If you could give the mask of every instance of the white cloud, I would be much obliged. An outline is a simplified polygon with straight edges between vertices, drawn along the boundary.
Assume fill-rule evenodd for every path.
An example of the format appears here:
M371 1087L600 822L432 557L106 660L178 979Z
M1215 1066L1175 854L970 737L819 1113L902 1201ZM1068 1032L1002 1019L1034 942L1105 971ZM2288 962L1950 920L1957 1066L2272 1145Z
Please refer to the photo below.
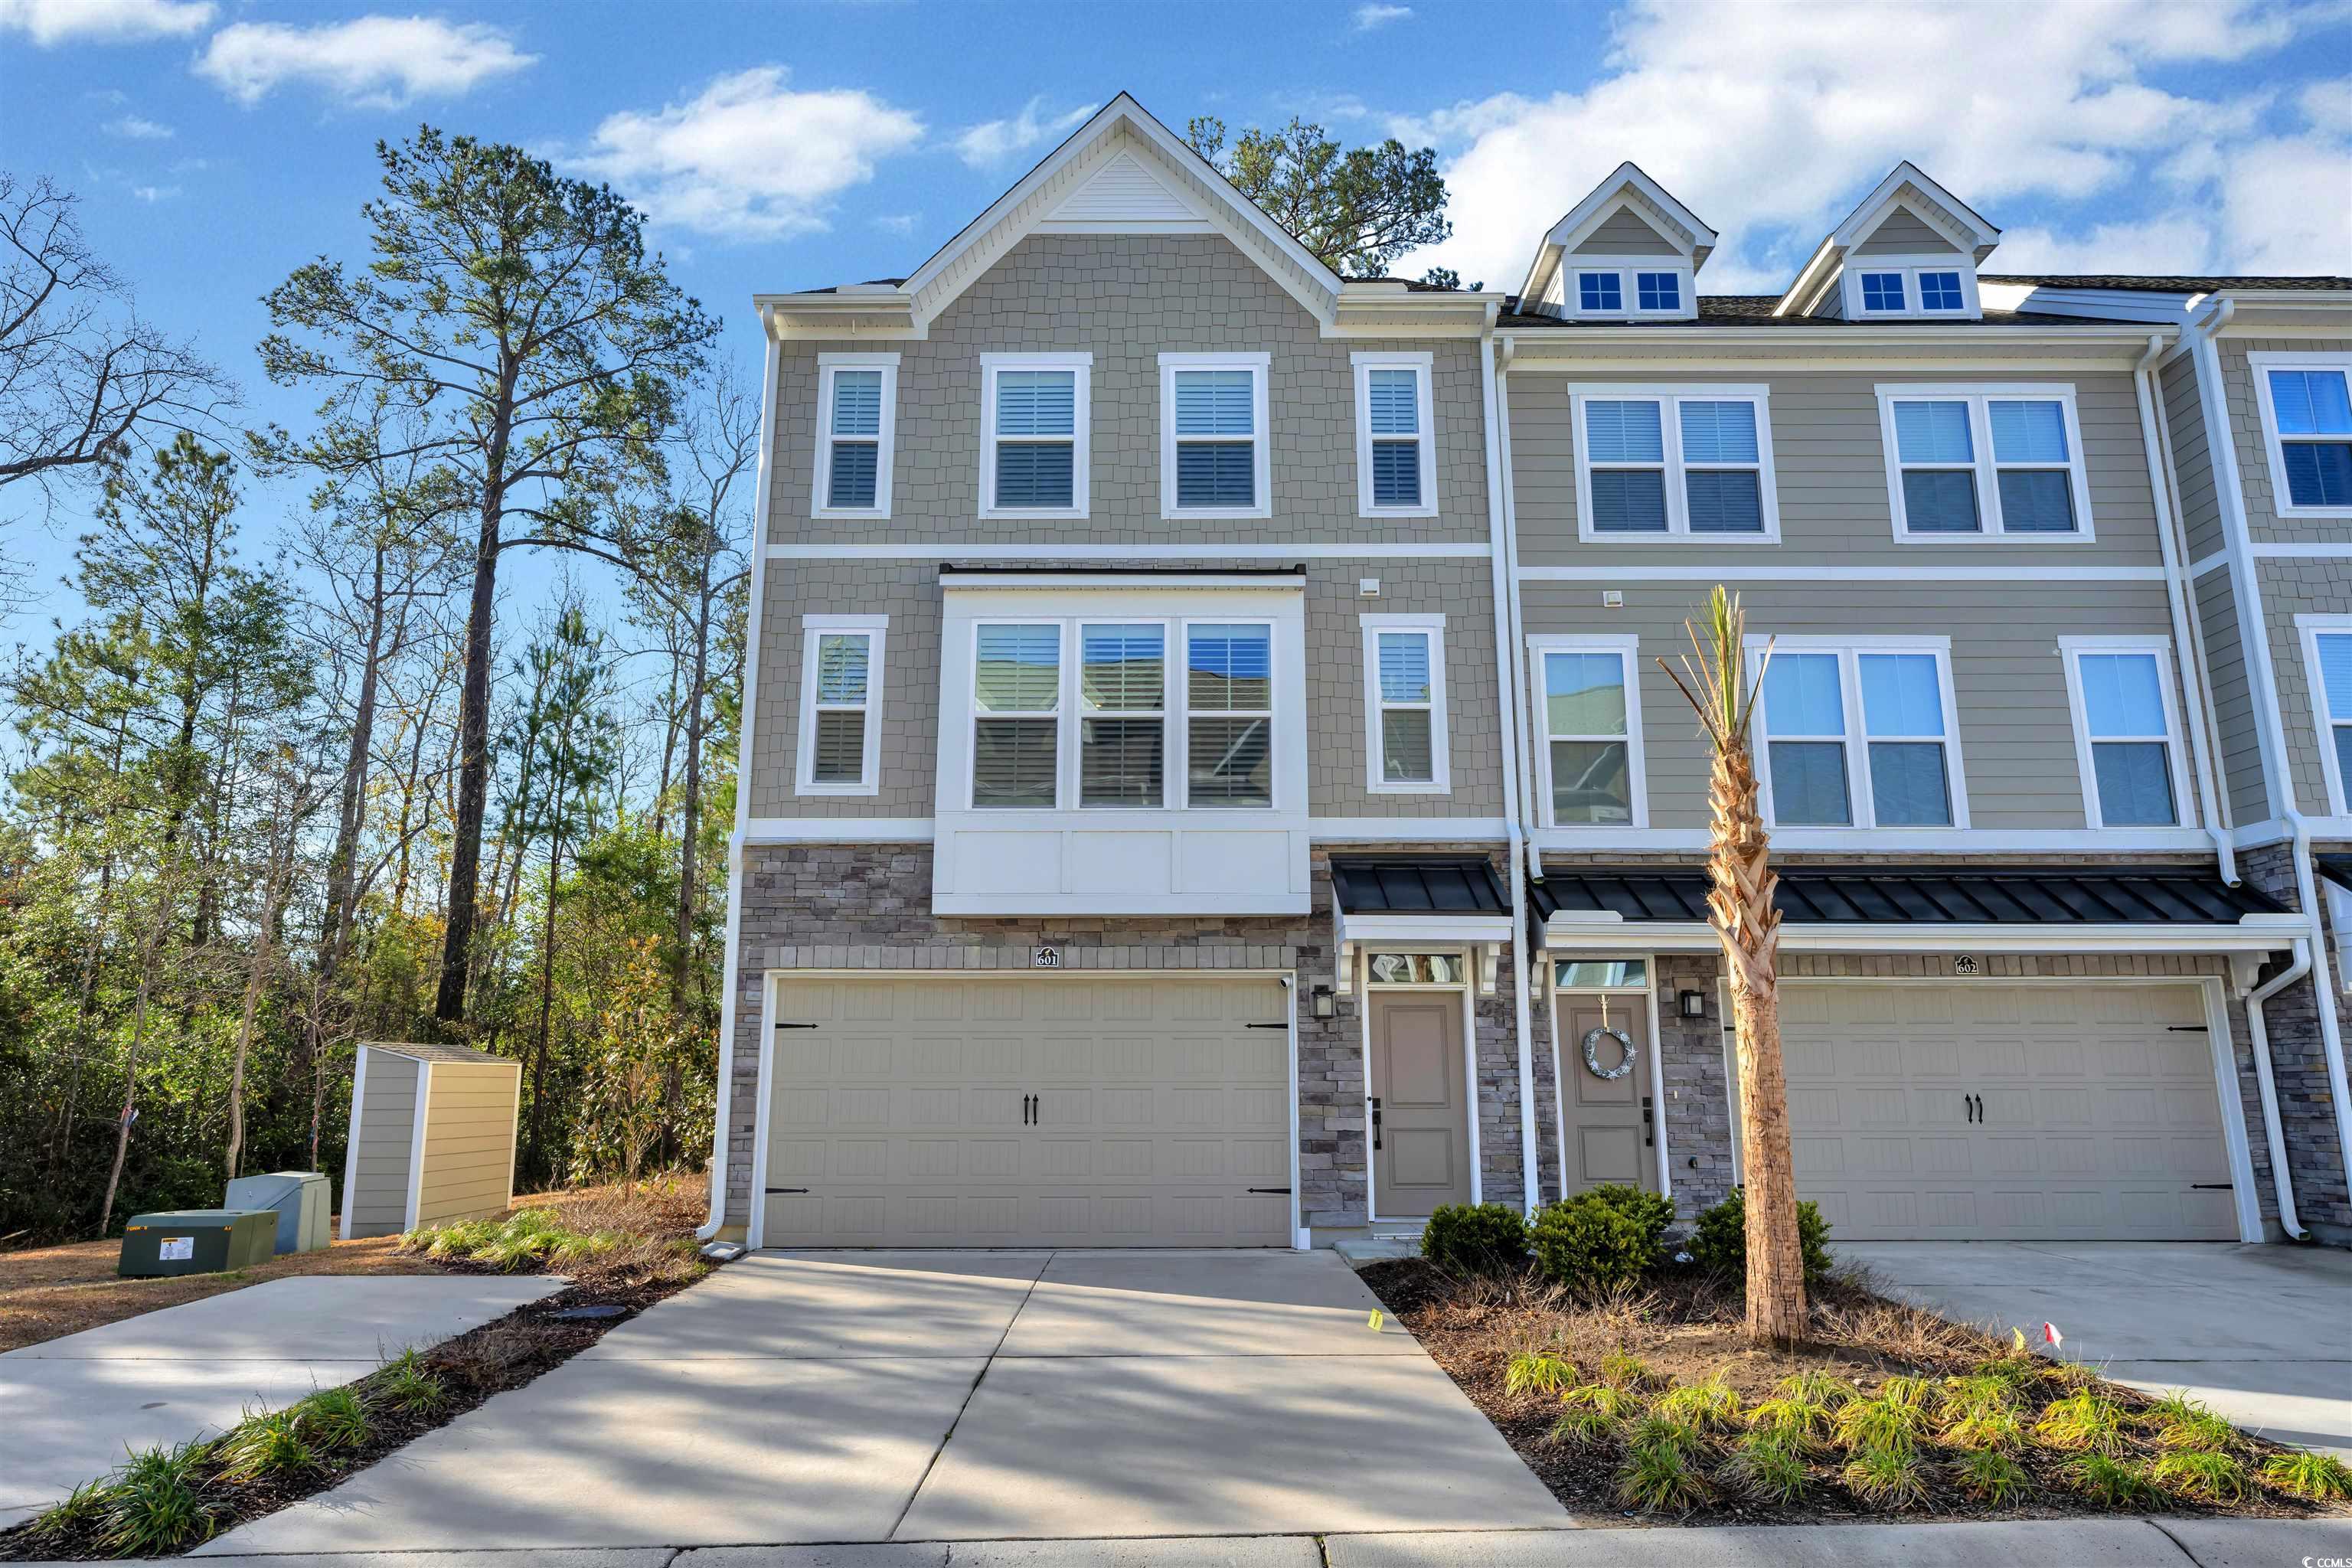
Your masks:
M216 10L211 0L0 0L0 32L21 31L44 48L63 42L130 42L163 37L183 37L206 26Z
M163 187L152 185L141 185L132 187L132 195L138 199L150 205L176 197L182 194L182 187L176 185Z
M955 137L953 145L960 158L970 166L978 169L996 166L1015 154L1030 151L1047 140L1057 141L1088 119L1099 106L1095 104L1083 105L1057 117L1041 118L1041 97L1030 99L1017 116L986 121L971 127Z
M919 220L919 213L877 216L872 221L875 226L887 232L900 235L910 235Z
M2344 201L2315 201L2315 191L2344 191L2343 97L2322 89L2305 96L2311 133L2280 139L2263 131L2263 99L2182 88L2195 75L2156 68L2240 58L2278 47L2326 19L2240 0L2153 5L2125 0L1998 9L1958 3L1766 5L1754 0L1634 0L1601 78L1587 89L1538 100L1507 94L1395 121L1396 132L1444 149L1455 237L1395 264L1401 273L1437 264L1515 289L1543 230L1628 156L1720 232L1723 243L1701 279L1708 291L1778 291L1826 232L1899 160L1907 157L1990 218L2032 210L1989 265L2004 271L2065 257L2091 262L2103 237L2151 268L2276 267L2335 271L2352 246L2324 244L2351 223ZM2232 214L2264 211L2279 205L2277 237L2247 232ZM2310 182L2330 146L2336 164L2294 203L2277 168ZM2045 215L2080 204L2105 227L2051 223ZM2225 198L2226 175L2245 188Z
M215 33L194 68L237 101L249 107L282 85L310 83L355 106L376 109L397 108L421 97L460 97L487 80L524 70L539 58L519 51L506 32L481 23L451 24L436 18L369 16L344 22L305 27L278 23L236 23Z
M164 140L173 138L177 133L173 128L133 115L127 115L105 124L104 129L109 134L131 140Z
M920 118L857 89L790 90L786 68L772 65L715 79L688 102L669 104L655 114L623 110L599 124L589 147L566 160L573 166L610 181L660 222L730 238L772 237L824 229L829 202L845 190L872 179L877 159L913 147L924 133Z
M2197 216L2171 216L2134 222L2095 224L2086 232L2063 237L2042 225L2005 229L2000 247L1987 265L1990 270L2011 273L2079 274L2086 273L2199 274L2214 267L2213 237L2206 221Z
M1365 4L1358 6L1353 13L1354 28L1360 32L1371 31L1394 22L1409 18L1414 14L1410 6L1392 4Z

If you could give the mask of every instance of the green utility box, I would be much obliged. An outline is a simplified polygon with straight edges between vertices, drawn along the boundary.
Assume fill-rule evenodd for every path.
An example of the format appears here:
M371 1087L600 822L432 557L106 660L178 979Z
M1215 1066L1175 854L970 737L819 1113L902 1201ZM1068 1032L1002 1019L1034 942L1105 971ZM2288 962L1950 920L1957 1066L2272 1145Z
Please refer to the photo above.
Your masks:
M274 1255L279 1216L273 1210L224 1210L170 1211L133 1215L125 1230L118 1267L119 1277L175 1276L236 1269L268 1261Z

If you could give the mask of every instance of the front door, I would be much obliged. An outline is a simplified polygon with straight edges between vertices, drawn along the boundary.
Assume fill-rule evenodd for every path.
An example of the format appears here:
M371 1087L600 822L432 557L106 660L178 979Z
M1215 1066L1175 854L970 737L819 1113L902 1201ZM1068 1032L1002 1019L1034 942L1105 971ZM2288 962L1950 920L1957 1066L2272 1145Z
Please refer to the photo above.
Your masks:
M1466 1128L1462 995L1457 992L1383 991L1374 987L1369 999L1371 1042L1370 1071L1374 1152L1375 1210L1382 1218L1426 1216L1442 1204L1467 1204L1472 1198Z
M1558 1075L1564 1123L1566 1194L1572 1194L1596 1185L1612 1183L1653 1191L1656 1184L1645 999L1635 995L1601 997L1562 994L1559 1002ZM1595 1029L1593 1047L1590 1061L1583 1042Z

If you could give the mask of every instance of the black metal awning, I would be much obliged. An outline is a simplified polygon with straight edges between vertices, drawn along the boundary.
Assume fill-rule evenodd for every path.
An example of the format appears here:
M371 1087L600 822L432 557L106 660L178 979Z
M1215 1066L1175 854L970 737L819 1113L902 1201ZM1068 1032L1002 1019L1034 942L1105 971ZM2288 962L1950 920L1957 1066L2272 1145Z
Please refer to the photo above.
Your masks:
M1803 866L1780 868L1776 904L1787 924L2120 925L2176 922L2234 924L2245 916L2285 914L2284 906L2251 885L2229 886L2213 869L2193 867L2084 868L2007 866L1979 868ZM1613 913L1625 921L1705 921L1708 884L1704 872L1676 868L1581 866L1547 869L1544 881L1530 884L1529 896L1538 916Z
M2315 868L2321 875L2348 891L2352 891L2352 854L2336 853L2321 853L2314 856Z
M1334 857L1331 863L1335 896L1340 911L1349 914L1454 914L1469 916L1508 915L1509 902L1506 889L1487 860L1475 857Z

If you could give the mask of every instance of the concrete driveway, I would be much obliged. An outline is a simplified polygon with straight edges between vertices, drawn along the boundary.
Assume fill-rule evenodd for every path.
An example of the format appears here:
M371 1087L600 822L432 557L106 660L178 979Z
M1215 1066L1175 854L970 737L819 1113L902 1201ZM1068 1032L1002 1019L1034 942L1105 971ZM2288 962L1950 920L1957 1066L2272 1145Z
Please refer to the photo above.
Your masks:
M205 1552L347 1552L371 1550L1172 1537L1370 1531L1568 1527L1569 1516L1415 1342L1394 1324L1367 1325L1376 1300L1330 1252L1051 1252L756 1254L659 1305L525 1388L499 1396L320 1498L216 1539Z
M2182 1243L1841 1243L1832 1249L1840 1261L1866 1263L1887 1289L1962 1321L2022 1328L2035 1340L2046 1321L2062 1331L2065 1358L2103 1367L2108 1377L2154 1393L2182 1389L2232 1420L2282 1442L2325 1448L2352 1458L2352 1253L2326 1247Z
M559 1278L316 1277L278 1279L152 1312L0 1355L0 1528L17 1522L121 1462L127 1449L185 1442L235 1426L247 1405L279 1407L320 1387L343 1384L372 1371L383 1356L412 1345L433 1344L564 1287Z

